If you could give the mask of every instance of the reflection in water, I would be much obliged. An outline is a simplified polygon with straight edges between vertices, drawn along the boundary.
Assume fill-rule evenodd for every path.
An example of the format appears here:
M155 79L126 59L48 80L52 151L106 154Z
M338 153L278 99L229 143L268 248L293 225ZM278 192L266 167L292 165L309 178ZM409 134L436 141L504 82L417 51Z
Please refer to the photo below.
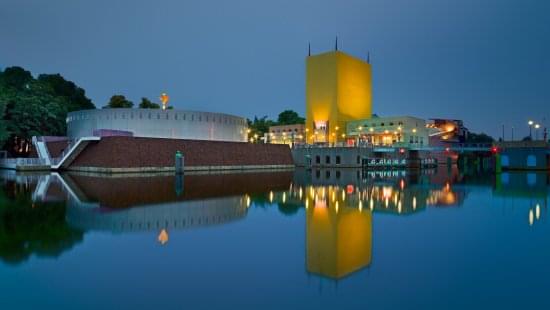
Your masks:
M345 276L369 265L371 260L372 236L372 214L370 210L363 210L349 206L338 200L332 201L327 197L335 193L331 188L326 197L317 197L313 206L306 209L306 252L307 268L309 272L337 279Z
M45 203L33 201L29 193L33 187L31 183L25 182L18 183L12 180L3 179L0 191L0 259L5 262L15 264L23 262L33 255L40 257L57 257L83 240L83 232L67 224L65 220L66 207L64 203L56 202Z
M163 245L169 244L170 238L178 238L174 231L192 228L224 224L245 218L251 208L269 208L275 205L282 215L297 216L303 209L305 216L305 260L308 273L339 280L371 265L373 237L373 220L377 215L413 215L431 208L460 207L475 187L492 189L492 196L506 198L503 202L512 204L519 199L523 207L528 200L528 208L521 209L525 216L520 219L535 227L547 212L548 178L547 174L505 173L494 176L466 175L455 169L412 171L363 171L354 169L251 173L212 175L115 176L105 177L84 174L40 175L3 174L0 195L0 260L15 263L23 261L32 255L56 257L83 240L84 233L95 230L121 233L144 231L151 232L151 240Z

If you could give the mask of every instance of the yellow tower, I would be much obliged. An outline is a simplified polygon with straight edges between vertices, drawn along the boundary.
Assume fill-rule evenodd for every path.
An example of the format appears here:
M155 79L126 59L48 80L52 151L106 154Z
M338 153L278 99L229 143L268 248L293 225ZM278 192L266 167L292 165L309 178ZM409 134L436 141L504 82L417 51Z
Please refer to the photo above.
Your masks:
M345 132L345 126L347 121L371 118L372 112L372 88L371 67L369 63L339 51L334 51L306 57L306 131L308 143L316 143L335 142L343 140Z

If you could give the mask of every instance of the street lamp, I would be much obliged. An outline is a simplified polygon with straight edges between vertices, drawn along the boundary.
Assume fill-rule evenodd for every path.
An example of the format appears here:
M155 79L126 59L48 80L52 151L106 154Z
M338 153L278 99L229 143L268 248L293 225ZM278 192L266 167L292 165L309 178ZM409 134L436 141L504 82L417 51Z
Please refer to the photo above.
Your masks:
M528 121L529 131L529 135L531 141L532 139L532 127L534 124L535 123L531 120Z
M534 126L535 130L535 140L539 139L538 138L538 130L540 127L540 125L539 124L535 124Z

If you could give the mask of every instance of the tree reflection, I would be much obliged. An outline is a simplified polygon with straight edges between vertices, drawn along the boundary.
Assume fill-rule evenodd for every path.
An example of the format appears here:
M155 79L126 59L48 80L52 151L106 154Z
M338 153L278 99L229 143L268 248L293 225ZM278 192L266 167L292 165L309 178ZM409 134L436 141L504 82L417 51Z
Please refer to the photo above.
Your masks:
M9 183L4 187L0 189L0 260L10 264L18 264L25 261L34 254L41 257L57 257L83 240L83 232L72 228L65 222L65 214L66 208L65 203L34 203L31 198L30 192L15 183Z

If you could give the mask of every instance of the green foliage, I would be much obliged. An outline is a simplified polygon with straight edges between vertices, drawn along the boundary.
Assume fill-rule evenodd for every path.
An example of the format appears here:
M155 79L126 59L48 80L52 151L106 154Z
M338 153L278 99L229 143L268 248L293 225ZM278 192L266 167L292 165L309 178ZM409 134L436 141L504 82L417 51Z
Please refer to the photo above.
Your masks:
M494 142L494 138L484 133L480 133L478 134L470 132L471 133L468 133L465 143L490 143Z
M110 99L109 103L105 106L102 108L132 108L134 104L133 103L132 101L126 99L125 96L121 95L113 95Z
M84 95L84 91L72 82L65 80L61 75L41 75L38 79L34 79L30 72L18 67L10 67L0 72L0 147L9 151L11 156L24 156L28 154L29 147L32 136L37 135L66 135L66 125L65 121L68 111L91 108L95 105Z
M296 112L292 110L285 110L279 114L277 122L278 125L287 125L300 124L304 124L305 122L305 118L300 117L297 112Z
M86 97L84 89L81 88L71 81L67 81L59 74L42 74L38 76L38 81L39 81L46 85L49 85L53 91L55 95L67 98L69 112L74 111L85 109L95 109L95 106L90 99Z
M259 137L263 137L268 131L270 126L282 125L301 124L305 124L305 119L299 116L297 112L290 110L285 110L279 114L277 121L269 120L266 115L260 118L259 119L256 115L253 120L247 119L248 125L250 131L248 137L249 139L255 137L256 134Z
M83 241L83 232L72 228L65 222L66 208L65 203L34 203L31 198L30 192L21 185L9 182L0 191L0 260L12 264L17 264L26 260L32 255L52 257L57 257L77 243Z
M160 109L160 105L156 103L151 102L148 98L143 97L138 107L142 109Z

